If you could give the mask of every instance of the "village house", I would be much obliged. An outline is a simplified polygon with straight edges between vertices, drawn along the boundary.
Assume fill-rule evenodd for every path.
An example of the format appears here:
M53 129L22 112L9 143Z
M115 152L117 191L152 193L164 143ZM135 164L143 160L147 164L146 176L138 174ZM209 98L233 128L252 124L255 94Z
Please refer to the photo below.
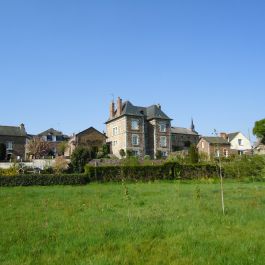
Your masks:
M24 161L25 157L25 148L27 136L26 130L24 124L19 125L21 126L0 126L0 143L1 143L5 144L6 148L6 160L14 159L18 160L23 159Z
M77 134L75 134L69 139L68 143L68 147L65 153L65 157L70 157L76 147L83 147L87 148L96 153L101 149L104 144L106 144L106 138L107 138L105 134L100 132L93 127L89 127L89 128Z
M69 140L69 136L65 135L60 131L51 128L37 135L37 137L39 137L43 139L44 141L48 142L51 150L51 155L55 156L59 155L58 146L59 148L60 143L64 142Z
M174 127L171 128L171 136L172 150L173 152L178 151L188 150L191 145L195 145L196 146L198 144L200 137L198 133L199 132L196 132L194 124L192 119L190 128Z
M197 145L198 150L200 154L205 154L208 158L215 157L228 157L231 153L230 144L227 139L224 138L220 136L213 137L209 137L203 136L199 141L199 142Z
M255 144L254 150L254 154L263 155L265 155L265 139L258 139L256 143Z
M234 133L221 133L221 138L222 136L225 140L226 138L230 144L231 153L240 155L247 154L251 154L252 152L252 146L250 140L240 132L236 132Z
M122 102L122 98L118 98L116 109L114 101L111 102L110 107L109 118L106 124L106 128L107 142L111 144L111 150L114 155L121 159L120 150L131 151L135 156L144 157L145 155L149 155L155 159L159 151L165 158L171 151L171 120L162 110L160 105L154 105L147 107L134 106L130 101Z

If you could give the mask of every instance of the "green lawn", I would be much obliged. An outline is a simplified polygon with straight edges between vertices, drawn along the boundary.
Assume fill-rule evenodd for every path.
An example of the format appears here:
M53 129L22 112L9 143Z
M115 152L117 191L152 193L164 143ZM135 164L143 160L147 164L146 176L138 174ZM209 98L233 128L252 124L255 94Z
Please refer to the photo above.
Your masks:
M176 182L159 182L155 183L138 183L125 186L121 184L92 184L80 187L61 186L49 187L30 187L0 188L0 265L23 264L56 264L60 265L87 264L158 264L209 265L220 264L229 265L246 264L265 265L265 183L224 183L225 191L226 215L222 217L219 188L219 184L180 184Z

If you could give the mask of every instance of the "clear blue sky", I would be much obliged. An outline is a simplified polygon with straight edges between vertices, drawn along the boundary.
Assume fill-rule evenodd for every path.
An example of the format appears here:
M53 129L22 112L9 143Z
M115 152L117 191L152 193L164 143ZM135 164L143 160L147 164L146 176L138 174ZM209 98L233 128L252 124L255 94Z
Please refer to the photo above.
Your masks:
M109 103L113 94L132 101L136 105L147 106L153 104L160 103L163 109L173 120L175 126L189 126L191 117L194 117L196 128L201 134L210 135L215 127L219 131L241 131L245 133L252 129L254 121L264 118L265 112L265 1L216 0L173 0L148 1L142 0L98 1L80 0L48 0L42 1L30 0L0 0L0 124L13 125L25 123L28 133L38 133L51 127L61 130L66 133L78 132L90 126L94 126L100 130L104 130L104 123L108 117Z

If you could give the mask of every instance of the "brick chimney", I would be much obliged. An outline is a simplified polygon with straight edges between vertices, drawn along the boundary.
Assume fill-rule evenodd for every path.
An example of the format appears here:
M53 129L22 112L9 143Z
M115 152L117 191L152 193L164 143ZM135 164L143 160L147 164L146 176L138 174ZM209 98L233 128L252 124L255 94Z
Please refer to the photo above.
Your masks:
M220 138L221 137L226 140L227 140L228 136L225 132L221 132L220 134Z
M113 99L110 105L110 119L113 119L115 114L115 105Z
M122 112L122 100L119 96L117 100L117 116L120 116Z

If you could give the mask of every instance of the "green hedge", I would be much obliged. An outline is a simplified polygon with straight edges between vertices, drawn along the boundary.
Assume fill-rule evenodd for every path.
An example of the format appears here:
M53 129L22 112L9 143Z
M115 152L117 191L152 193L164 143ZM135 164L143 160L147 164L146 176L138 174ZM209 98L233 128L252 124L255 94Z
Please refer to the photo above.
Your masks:
M89 182L89 178L83 174L64 174L60 175L46 174L24 174L26 175L8 176L0 176L0 186L39 186L60 185L84 185L88 183Z
M165 179L170 180L179 178L180 179L194 179L214 177L217 176L217 167L214 165L205 164L205 165L200 164L196 165L181 165L177 163L167 163L163 165L127 166L102 166L96 167L88 165L85 166L85 173L91 181L100 181L104 182L109 181L134 180L150 181L151 180L161 180Z

